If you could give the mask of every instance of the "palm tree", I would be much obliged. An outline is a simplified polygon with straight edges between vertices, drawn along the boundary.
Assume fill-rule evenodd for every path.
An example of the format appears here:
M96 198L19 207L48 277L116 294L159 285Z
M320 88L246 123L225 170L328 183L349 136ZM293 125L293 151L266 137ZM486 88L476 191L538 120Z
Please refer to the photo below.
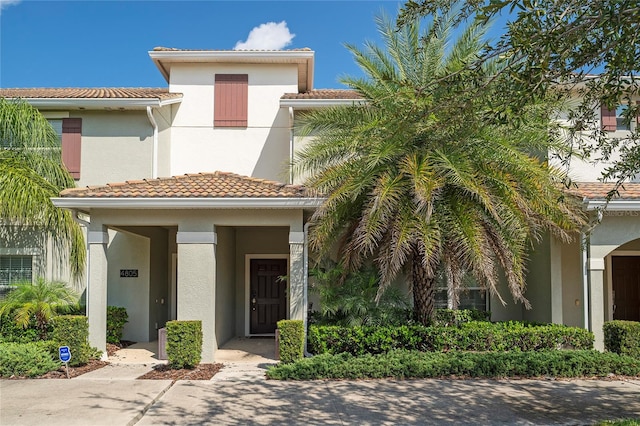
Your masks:
M23 101L0 98L0 217L5 224L21 227L35 227L42 230L53 242L54 251L62 255L61 260L68 259L73 277L77 278L82 275L86 254L84 248L84 238L80 227L73 219L70 213L54 206L49 198L58 196L61 190L76 185L62 163L60 139L49 123L35 108Z
M70 310L78 304L78 295L63 282L50 282L38 277L34 283L24 281L13 284L17 287L12 290L0 304L0 317L11 314L17 325L26 328L34 318L40 339L46 338L48 324L54 315Z
M466 71L464 65L481 52L484 28L472 23L456 40L452 36L452 17L440 16L421 33L418 22L409 23L398 30L387 17L377 18L378 27L384 41L384 49L368 42L363 50L348 45L365 78L343 78L342 82L362 95L366 102L362 105L314 110L302 119L299 134L313 136L311 142L297 154L293 166L294 173L305 177L305 185L325 197L325 202L311 217L310 247L324 255L336 248L349 270L356 270L372 258L381 272L381 291L404 271L410 276L416 320L428 324L434 312L436 275L443 274L447 279L450 292L454 297L464 275L469 273L505 304L497 290L500 273L504 274L514 300L531 307L524 294L527 254L532 242L548 231L566 241L584 220L580 208L569 199L562 201L562 174L528 151L549 148L549 110L544 103L529 105L525 117L494 116L490 111L491 102L500 95L500 80L492 81L492 71L501 64L488 64L482 74Z

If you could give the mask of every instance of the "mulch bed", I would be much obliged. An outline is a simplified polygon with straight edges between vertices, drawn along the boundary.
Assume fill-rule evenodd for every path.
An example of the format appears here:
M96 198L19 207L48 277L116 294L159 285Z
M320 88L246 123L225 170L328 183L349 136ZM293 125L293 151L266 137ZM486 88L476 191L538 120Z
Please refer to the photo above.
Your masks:
M137 379L164 380L210 380L224 365L216 363L214 364L200 364L192 369L171 369L168 365L164 364L154 366L152 370ZM109 365L110 362L93 359L83 366L69 367L69 378L73 378ZM65 365L61 365L58 369L37 377L35 379L67 379L67 373ZM118 344L107 343L107 353L111 358L118 350L128 347L136 342L122 341ZM21 377L13 376L9 379L27 379L27 377Z
M215 364L200 364L193 369L171 369L168 365L162 364L153 367L153 370L137 378L139 379L162 380L210 380L223 366L223 364L213 363Z
M89 360L87 364L79 366L73 367L69 366L69 377L71 378L76 377L81 375L98 369L104 367L110 363L105 361L95 360ZM57 369L36 378L43 379L67 379L66 367L64 365ZM25 378L23 377L11 377L14 378Z

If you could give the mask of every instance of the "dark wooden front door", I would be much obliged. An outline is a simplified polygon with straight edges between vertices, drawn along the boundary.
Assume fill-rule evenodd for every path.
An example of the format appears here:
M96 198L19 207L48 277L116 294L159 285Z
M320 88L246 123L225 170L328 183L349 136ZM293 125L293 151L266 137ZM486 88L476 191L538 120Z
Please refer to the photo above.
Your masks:
M612 285L613 293L613 303L614 307L613 318L617 320L621 320L640 321L640 256L612 256L612 273L613 281Z
M286 259L250 259L250 334L258 334L275 333L277 320L286 319L287 307L286 290L287 286L287 282L279 278L287 274L287 263Z

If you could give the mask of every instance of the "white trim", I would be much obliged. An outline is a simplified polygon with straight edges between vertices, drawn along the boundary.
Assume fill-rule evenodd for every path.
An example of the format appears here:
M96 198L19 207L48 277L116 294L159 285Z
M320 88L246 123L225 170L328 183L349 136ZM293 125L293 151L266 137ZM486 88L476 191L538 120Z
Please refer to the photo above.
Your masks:
M169 320L177 320L177 260L177 253L171 253L171 275L170 280L169 299L170 303L169 316Z
M330 107L335 106L360 106L366 104L366 100L362 99L280 99L280 107L299 109L304 110Z
M605 262L604 258L589 258L588 261L588 269L591 270L604 270L605 268Z
M178 231L176 236L176 240L177 244L217 244L217 233L214 231Z
M289 232L289 244L304 244L305 238L305 233L303 232L291 232L293 231Z
M21 248L15 247L17 248L0 248L0 255L5 256L42 256L42 248Z
M88 231L87 236L87 244L106 244L110 241L109 240L108 232L104 231Z
M58 119L69 118L69 112L47 111L42 111L41 114L47 119Z
M203 198L190 197L186 198L101 198L95 197L59 198L50 198L56 207L72 209L73 208L99 208L122 209L134 208L145 209L169 209L202 208L210 209L217 208L225 209L234 208L271 208L286 209L315 208L320 206L324 200L320 198Z
M36 108L59 107L79 108L94 109L118 109L122 108L126 109L133 108L159 107L182 102L182 97L163 100L156 98L143 99L139 98L132 99L128 98L93 98L89 99L81 98L25 98L23 99Z
M233 63L262 64L298 64L298 91L307 91L313 87L314 59L315 52L311 50L294 50L282 51L226 50L222 51L202 50L156 50L147 52L167 82L170 82L170 63ZM300 69L301 65L306 67L303 73ZM307 77L301 82L302 76Z
M640 211L640 200L612 200L608 202L605 200L584 200L583 204L585 205L586 210L606 209L604 211Z
M263 334L250 334L250 309L248 308L250 305L250 261L253 259L287 259L287 274L289 274L290 266L289 254L245 254L245 300L243 308L245 313L245 337L258 336L263 336ZM290 293L290 280L287 281L287 318L290 317L289 299Z

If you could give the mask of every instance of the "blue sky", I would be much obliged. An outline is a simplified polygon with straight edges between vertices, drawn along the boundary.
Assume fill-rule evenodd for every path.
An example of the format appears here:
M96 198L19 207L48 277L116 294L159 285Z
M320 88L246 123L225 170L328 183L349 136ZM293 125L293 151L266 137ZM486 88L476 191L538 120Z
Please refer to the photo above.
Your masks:
M308 47L315 51L315 88L341 88L338 78L344 75L359 75L359 71L344 43L360 46L367 40L378 41L374 18L383 11L394 17L403 2L391 0L381 1L216 1L212 0L190 1L94 1L88 0L76 1L0 0L0 88L27 87L166 87L166 83L146 52L157 46L193 49L233 49L239 42L250 48L268 40L274 48L286 49Z

